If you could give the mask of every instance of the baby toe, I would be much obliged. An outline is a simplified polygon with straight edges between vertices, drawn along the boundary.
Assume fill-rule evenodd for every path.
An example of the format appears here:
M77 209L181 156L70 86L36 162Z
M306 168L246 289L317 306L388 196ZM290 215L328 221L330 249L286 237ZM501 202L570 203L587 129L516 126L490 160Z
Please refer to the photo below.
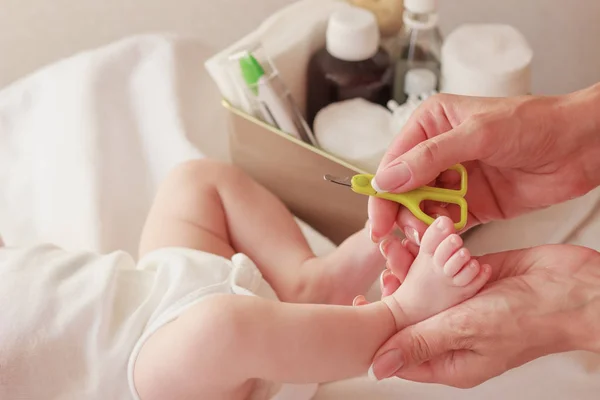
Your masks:
M467 288L473 291L473 295L480 291L483 287L489 280L492 274L492 269L490 265L483 265L480 269L480 273L471 281Z
M463 244L463 240L459 235L455 234L451 234L439 245L434 254L433 260L435 264L443 268L445 265L454 254L462 248ZM453 276L457 271L455 273L448 276Z
M421 244L420 251L429 255L433 255L442 242L451 234L455 233L454 225L451 219L447 217L440 217L426 230Z
M449 277L455 277L466 265L471 259L471 255L468 249L462 248L453 254L446 262L443 267L444 274Z
M453 282L455 285L460 287L464 287L470 284L479 274L481 270L481 267L478 261L474 260L470 260L454 277Z
M401 282L406 278L409 269L415 258L407 248L401 244L403 243L396 239L388 239L381 247L382 252L386 258L389 269L399 278Z

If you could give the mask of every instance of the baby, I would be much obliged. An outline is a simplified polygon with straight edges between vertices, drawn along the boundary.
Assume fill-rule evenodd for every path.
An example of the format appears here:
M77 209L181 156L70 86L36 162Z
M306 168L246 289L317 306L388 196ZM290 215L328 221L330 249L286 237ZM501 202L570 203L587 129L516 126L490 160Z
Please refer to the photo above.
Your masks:
M232 166L205 160L190 162L175 169L161 187L149 216L141 239L139 263L123 252L102 256L89 253L73 253L50 246L0 249L0 399L218 399L311 399L318 383L354 377L366 373L377 350L395 332L455 305L476 294L489 279L490 269L471 258L448 218L440 218L426 231L416 259L406 249L404 263L411 268L403 284L393 295L375 303L358 307L348 306L356 294L365 293L381 271L384 260L365 229L351 237L328 256L317 258L311 251L291 214L272 194Z

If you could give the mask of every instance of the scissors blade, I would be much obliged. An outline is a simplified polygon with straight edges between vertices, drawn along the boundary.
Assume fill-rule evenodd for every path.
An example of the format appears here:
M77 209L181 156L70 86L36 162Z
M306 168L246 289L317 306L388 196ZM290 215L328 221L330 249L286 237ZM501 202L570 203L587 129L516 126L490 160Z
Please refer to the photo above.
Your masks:
M336 184L352 188L351 180L353 179L350 177L346 177L342 178L340 177L336 177L328 174L324 176L325 180Z

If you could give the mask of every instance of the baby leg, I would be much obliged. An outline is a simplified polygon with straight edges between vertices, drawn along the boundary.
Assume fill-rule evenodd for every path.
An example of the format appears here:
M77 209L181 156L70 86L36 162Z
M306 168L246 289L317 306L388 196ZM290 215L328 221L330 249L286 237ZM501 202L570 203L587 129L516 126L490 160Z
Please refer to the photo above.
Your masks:
M376 351L396 330L393 315L383 302L361 307L307 304L282 303L251 296L217 295L206 299L191 308L175 321L157 331L145 344L137 360L134 377L136 388L142 400L167 399L187 399L228 400L247 399L258 380L296 384L328 382L365 374Z
M228 257L237 252L245 253L257 264L264 277L272 286L282 300L294 302L321 302L350 303L354 295L365 292L381 270L384 260L362 231L330 255L321 259L316 259L290 212L275 196L234 166L209 160L199 160L184 164L173 171L160 189L145 226L140 246L141 255L158 248L172 246L192 248ZM344 275L344 290L332 290L335 283L341 281L336 274ZM343 296L331 296L341 292Z
M470 266L470 255L463 259L460 242L455 243L451 221L442 219L432 226L423 239L423 247L413 264L403 285L394 295L374 304L361 307L279 303L255 297L226 295L214 296L194 306L178 319L156 332L144 345L136 363L135 374L135 385L143 400L193 398L233 400L246 398L257 379L289 383L323 382L348 378L361 374L367 369L376 350L397 330L459 303L476 293L489 278L489 267L481 268L477 265L475 278Z
M179 319L162 329L147 342L138 359L140 367L136 367L136 384L143 400L158 398L192 398L239 399L247 395L256 379L290 383L324 382L357 376L367 369L376 350L395 332L463 301L476 294L488 280L491 272L489 266L480 267L466 252L449 219L441 218L425 234L420 251L400 289L383 301L360 307L280 303L254 297L225 295L212 297L194 307Z

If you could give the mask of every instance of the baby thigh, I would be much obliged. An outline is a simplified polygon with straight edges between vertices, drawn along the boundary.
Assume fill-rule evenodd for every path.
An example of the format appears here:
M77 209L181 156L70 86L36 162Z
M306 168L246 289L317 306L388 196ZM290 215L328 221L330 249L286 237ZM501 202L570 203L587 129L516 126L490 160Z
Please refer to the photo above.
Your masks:
M205 399L240 400L248 398L255 382L249 377L250 371L244 371L240 360L244 337L244 329L240 326L235 307L237 295L214 295L193 306L177 319L156 331L144 344L136 360L133 374L135 387L141 400L186 399Z

